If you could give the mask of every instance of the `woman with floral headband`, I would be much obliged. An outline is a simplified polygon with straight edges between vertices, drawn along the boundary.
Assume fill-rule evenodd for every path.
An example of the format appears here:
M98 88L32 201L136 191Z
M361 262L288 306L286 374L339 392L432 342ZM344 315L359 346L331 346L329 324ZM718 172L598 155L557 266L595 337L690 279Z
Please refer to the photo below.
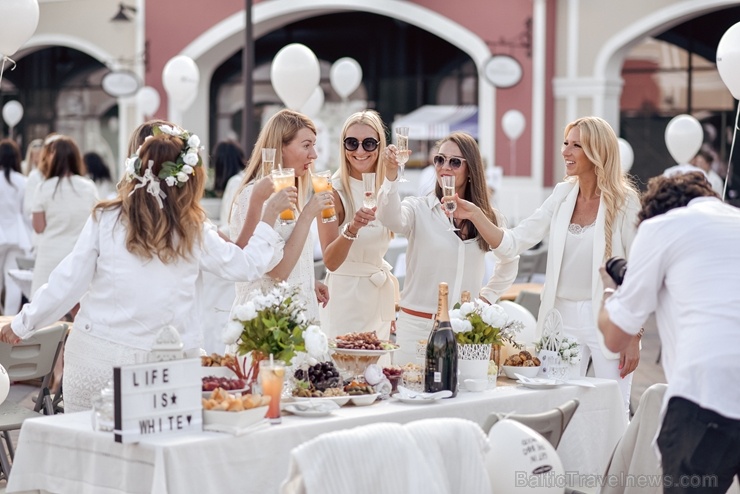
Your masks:
M309 170L317 156L315 149L316 137L316 128L309 118L297 112L285 109L279 112L272 117L261 131L249 161L243 182L232 207L230 222L230 236L240 247L250 238L254 222L249 216L260 210L259 201L254 199L255 189L260 183L257 179L270 175L270 170L263 170L262 149L273 147L276 151L274 165L294 170L298 196L295 206L299 213L295 222L288 224L276 224L275 229L285 241L285 248L283 257L272 262L266 276L254 283L237 283L234 307L244 304L249 294L256 288L269 289L277 282L285 281L290 285L298 287L306 305L308 320L319 321L319 303L327 304L329 295L326 286L315 280L313 254L314 241L311 237L310 226L318 214L334 202L330 193L315 194L308 200L310 181Z
M12 344L55 321L80 299L81 307L65 347L64 395L66 412L90 409L92 399L112 376L112 366L135 363L138 355L150 350L160 329L169 324L179 331L187 355L197 355L201 346L200 315L196 298L201 270L235 281L255 280L263 275L269 261L282 251L283 241L271 228L279 212L289 206L295 195L291 190L273 194L270 181L258 188L266 205L249 244L242 249L220 238L214 228L205 224L206 216L200 204L205 175L200 159L198 138L174 126L163 125L152 129L153 134L126 163L126 176L120 185L117 198L100 203L95 208L71 254L52 272L49 282L10 324L2 328L0 340Z

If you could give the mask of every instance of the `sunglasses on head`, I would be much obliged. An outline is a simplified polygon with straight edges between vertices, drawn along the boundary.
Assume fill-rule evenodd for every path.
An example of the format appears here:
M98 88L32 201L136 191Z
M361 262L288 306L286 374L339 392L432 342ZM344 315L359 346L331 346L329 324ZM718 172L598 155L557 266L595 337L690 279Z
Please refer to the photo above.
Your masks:
M435 166L440 167L444 166L445 162L449 162L450 168L457 169L461 167L463 161L467 161L463 158L455 157L450 157L448 158L440 154L438 154L433 157L433 162Z
M361 141L362 147L365 151L370 152L375 151L378 147L379 141L371 137L367 137ZM360 142L357 138L353 137L348 137L344 139L344 148L348 151L354 151L358 149Z

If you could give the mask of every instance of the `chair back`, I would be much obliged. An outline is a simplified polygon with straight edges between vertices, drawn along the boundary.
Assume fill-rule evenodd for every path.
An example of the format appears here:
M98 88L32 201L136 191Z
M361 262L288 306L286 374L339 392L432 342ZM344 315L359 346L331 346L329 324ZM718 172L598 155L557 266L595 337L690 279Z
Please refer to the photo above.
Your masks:
M6 370L11 381L22 381L40 378L44 379L43 387L47 386L52 376L55 364L61 349L64 337L68 328L68 324L58 324L38 331L31 337L22 341L16 345L11 345L4 343L0 343L0 362Z
M517 421L541 434L555 449L558 446L563 434L579 405L579 401L575 398L566 402L562 405L552 410L535 414L505 414L498 412L491 413L483 425L483 429L487 434L495 423L505 418Z
M519 320L523 325L521 332L517 335L516 340L523 343L528 344L533 343L537 338L537 323L536 316L520 304L506 300L500 300L497 304L503 308L507 314L510 320Z
M538 249L525 251L520 254L517 276L515 283L526 283L531 282L534 274L545 273L547 258L547 247L542 247Z
M35 263L35 258L31 257L17 257L16 260L17 267L22 270L33 270Z
M514 302L522 306L528 310L533 316L537 317L539 310L541 302L541 294L535 292L523 290L519 292Z

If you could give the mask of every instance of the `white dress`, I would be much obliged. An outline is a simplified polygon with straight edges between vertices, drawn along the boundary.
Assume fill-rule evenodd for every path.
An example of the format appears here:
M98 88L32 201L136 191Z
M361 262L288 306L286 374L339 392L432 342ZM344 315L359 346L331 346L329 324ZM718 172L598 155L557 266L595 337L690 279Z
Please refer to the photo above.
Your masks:
M98 199L96 186L90 179L81 176L74 175L64 178L54 177L47 179L39 185L34 195L32 206L32 212L45 212L46 227L44 231L38 235L37 252L31 291L33 295L47 281L52 270L71 252L84 225Z
M390 322L395 319L396 279L391 273L391 267L384 259L391 238L389 230L381 225L378 220L359 230L357 239L352 244L345 261L334 271L327 272L326 283L329 289L330 299L326 307L320 309L322 330L331 338L351 332L375 331L380 339L387 340L390 335ZM350 187L355 208L361 207L364 193L363 181L350 178ZM345 224L352 221L355 212L349 210L349 202L340 182L337 177L332 184L340 196L345 210Z
M318 322L319 318L319 308L314 288L315 280L313 254L313 248L314 242L313 235L310 231L304 244L298 260L286 281L289 285L298 287L300 296L305 302L307 310L306 315L308 319ZM234 204L229 223L229 235L232 240L236 240L240 233L246 216L253 187L252 182L242 190ZM249 298L249 294L256 289L260 289L264 291L271 289L276 283L268 274L258 280L247 283L236 283L236 297L234 301L234 307L245 303ZM287 242L296 224L281 225L278 219L274 227L278 234ZM268 273L280 262L281 256L271 262L267 269Z

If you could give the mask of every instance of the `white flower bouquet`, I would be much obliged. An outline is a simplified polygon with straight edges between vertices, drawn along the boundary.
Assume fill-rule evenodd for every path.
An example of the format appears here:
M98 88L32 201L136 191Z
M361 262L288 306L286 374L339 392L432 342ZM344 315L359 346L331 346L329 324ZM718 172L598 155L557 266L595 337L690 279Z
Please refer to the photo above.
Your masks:
M535 344L535 348L538 353L543 350L556 352L560 358L562 362L571 365L578 363L580 360L580 347L577 339L561 334L556 338L544 336L537 342Z
M458 344L486 344L501 345L507 342L518 348L514 340L515 336L523 327L520 321L508 321L508 315L502 307L496 304L488 304L476 298L473 302L458 303L449 312L450 322Z

